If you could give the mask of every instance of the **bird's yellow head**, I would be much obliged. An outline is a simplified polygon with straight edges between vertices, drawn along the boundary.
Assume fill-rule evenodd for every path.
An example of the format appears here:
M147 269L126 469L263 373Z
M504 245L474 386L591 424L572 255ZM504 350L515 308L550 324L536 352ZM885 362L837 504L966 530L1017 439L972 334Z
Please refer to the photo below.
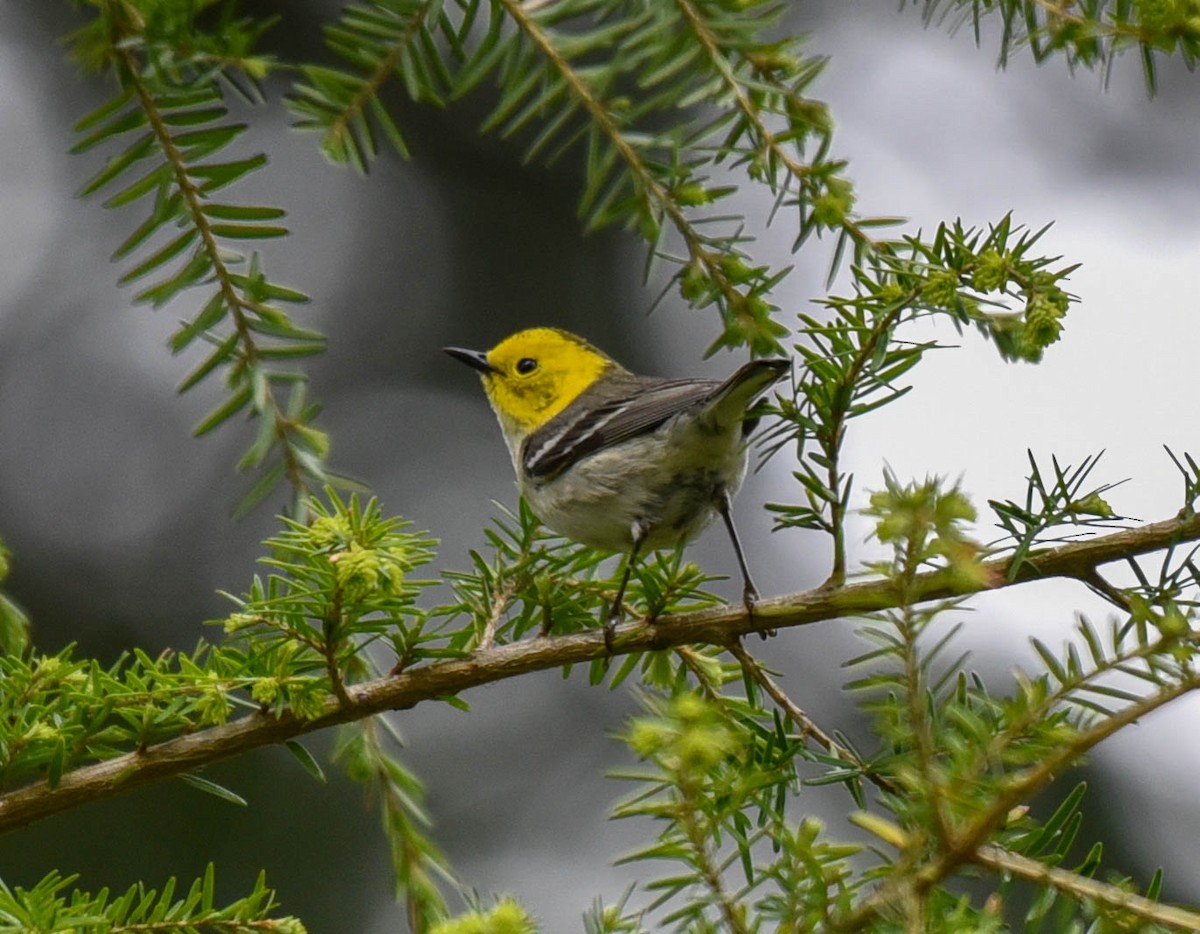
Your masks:
M620 366L615 361L583 339L566 331L552 328L531 328L513 334L485 353L457 348L444 348L450 355L480 371L486 393L507 435L514 431L524 434L534 430L559 413L604 373Z

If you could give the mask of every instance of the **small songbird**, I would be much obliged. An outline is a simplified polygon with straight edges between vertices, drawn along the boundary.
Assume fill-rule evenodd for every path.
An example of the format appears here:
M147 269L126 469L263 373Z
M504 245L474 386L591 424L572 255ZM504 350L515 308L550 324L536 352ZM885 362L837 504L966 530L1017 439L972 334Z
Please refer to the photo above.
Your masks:
M746 472L746 437L757 421L746 412L761 393L791 370L789 359L756 359L745 364L724 381L694 378L672 379L634 375L584 339L563 330L541 327L519 331L486 352L449 347L444 352L478 371L509 448L520 490L535 515L553 531L588 546L627 554L620 584L605 622L605 643L610 649L633 562L646 550L678 547L699 533L720 514L728 531L744 580L743 599L749 610L757 596L730 513L730 503Z

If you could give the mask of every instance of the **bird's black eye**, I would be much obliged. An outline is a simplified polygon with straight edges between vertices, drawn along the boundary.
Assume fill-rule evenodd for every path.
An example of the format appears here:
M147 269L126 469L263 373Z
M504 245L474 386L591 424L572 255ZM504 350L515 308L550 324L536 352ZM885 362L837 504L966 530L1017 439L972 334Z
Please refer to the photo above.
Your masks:
M538 367L538 361L532 358L525 357L519 360L515 367L518 374L524 375L528 375L535 371Z

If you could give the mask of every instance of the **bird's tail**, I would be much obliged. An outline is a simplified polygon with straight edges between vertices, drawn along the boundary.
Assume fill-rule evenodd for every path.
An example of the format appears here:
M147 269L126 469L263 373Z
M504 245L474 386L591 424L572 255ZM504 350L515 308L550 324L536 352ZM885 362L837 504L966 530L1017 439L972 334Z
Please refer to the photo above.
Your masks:
M748 361L715 389L705 407L704 417L710 419L719 428L743 420L749 407L760 394L790 371L792 361L782 358L765 358Z

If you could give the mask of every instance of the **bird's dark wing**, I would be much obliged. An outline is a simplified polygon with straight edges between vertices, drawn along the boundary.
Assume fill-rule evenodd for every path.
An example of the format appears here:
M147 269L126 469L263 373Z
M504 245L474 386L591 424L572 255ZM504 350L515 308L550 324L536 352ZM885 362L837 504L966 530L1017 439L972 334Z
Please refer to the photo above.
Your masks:
M629 376L616 387L619 391L615 397L597 404L594 391L586 390L565 409L526 439L521 454L523 466L530 477L540 479L552 477L582 457L655 429L676 414L707 401L721 385L718 381L695 379L664 380ZM605 389L606 394L613 389L611 385Z

